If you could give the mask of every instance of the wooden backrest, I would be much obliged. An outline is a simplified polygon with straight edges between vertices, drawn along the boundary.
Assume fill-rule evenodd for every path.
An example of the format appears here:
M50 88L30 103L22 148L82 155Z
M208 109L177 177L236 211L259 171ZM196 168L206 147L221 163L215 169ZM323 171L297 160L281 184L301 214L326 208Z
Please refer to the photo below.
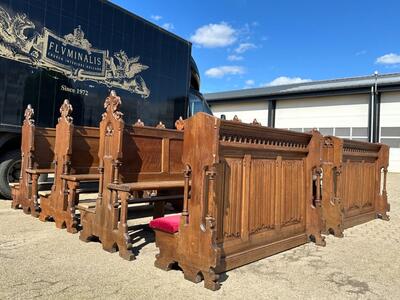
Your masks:
M72 149L73 149L71 157L71 174L98 174L99 158L98 154L99 150L99 136L100 132L99 128L93 127L79 126L75 126L73 131L72 140Z
M320 234L319 211L315 208L319 206L320 144L323 137L316 131L311 134L301 133L263 127L256 124L244 124L237 121L224 121L203 113L199 113L185 121L183 160L185 167L185 177L191 179L191 195L185 192L183 219L179 234L180 248L189 248L189 253L199 253L191 258L199 263L206 261L215 267L212 262L218 261L218 255L226 256L244 249L250 249L255 243L262 244L269 240L284 238L294 234L306 233L308 235Z
M35 148L34 149L34 162L33 167L39 169L47 169L52 168L53 158L54 160L54 154L56 133L55 128L44 128L36 127L34 130L35 134L34 141Z
M183 164L182 160L183 132L175 130L142 126L125 126L122 145L122 153L123 155L119 181L124 182L148 181L161 180L173 180L182 179Z

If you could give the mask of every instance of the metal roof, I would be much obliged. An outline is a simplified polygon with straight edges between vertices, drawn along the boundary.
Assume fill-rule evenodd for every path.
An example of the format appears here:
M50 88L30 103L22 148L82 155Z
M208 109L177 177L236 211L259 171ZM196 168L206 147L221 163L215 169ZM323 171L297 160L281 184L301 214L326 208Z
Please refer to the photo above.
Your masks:
M301 83L281 85L231 91L212 93L204 94L205 99L209 102L218 101L240 99L247 99L272 96L281 96L295 94L304 94L318 92L323 92L329 95L330 90L331 91L362 88L368 88L375 84L375 75L370 75L368 76L356 77L327 80L315 81ZM400 73L394 73L390 74L379 74L377 77L377 81L378 87L383 86L400 85Z

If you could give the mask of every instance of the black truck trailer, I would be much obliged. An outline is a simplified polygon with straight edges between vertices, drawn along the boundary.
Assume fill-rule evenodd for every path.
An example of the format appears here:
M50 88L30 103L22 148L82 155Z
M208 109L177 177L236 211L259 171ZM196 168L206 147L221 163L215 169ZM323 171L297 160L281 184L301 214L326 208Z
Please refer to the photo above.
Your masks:
M123 100L121 110L127 123L133 123L139 118L151 126L161 121L169 128L173 128L174 121L180 116L187 117L197 111L210 111L200 92L200 77L195 63L191 56L191 43L107 1L99 0L0 0L0 195L10 198L9 182L18 181L20 164L20 129L25 107L30 103L34 109L36 125L46 127L54 127L59 115L59 107L64 99L69 99L74 109L73 116L75 125L97 126L103 109L103 101L112 88Z

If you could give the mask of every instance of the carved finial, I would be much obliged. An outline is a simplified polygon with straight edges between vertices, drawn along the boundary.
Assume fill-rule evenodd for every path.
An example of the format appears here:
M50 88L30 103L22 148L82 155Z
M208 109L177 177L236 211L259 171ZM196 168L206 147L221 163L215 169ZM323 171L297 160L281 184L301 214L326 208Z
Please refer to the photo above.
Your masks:
M27 123L31 125L35 124L34 123L34 119L33 118L34 114L34 110L31 105L32 104L28 104L26 109L24 113L25 120L24 118L24 124Z
M181 115L178 120L175 123L175 128L179 131L185 130L184 129L184 121Z
M241 122L241 121L236 114L233 118L233 121L237 122Z
M257 126L261 126L261 123L256 120L258 119L254 118L253 122L250 124Z
M110 94L106 99L104 105L105 110L106 108L107 113L112 113L115 119L119 120L123 115L123 113L119 111L119 108L121 104L121 100L119 96L117 96L116 92L113 90L111 90ZM106 113L103 113L102 119L103 117L103 120L106 116Z
M138 127L143 127L145 125L143 121L142 122L140 118L139 118L136 123L135 122L133 126Z
M324 142L324 146L329 147L333 147L333 142L332 138L328 137L325 137Z
M60 112L61 116L58 120L59 121L62 119L66 120L68 123L72 123L73 119L71 116L71 114L73 110L72 106L69 101L68 99L65 99L63 103L60 108Z
M164 124L160 121L158 124L157 126L156 124L156 128L161 129L165 129L166 128Z

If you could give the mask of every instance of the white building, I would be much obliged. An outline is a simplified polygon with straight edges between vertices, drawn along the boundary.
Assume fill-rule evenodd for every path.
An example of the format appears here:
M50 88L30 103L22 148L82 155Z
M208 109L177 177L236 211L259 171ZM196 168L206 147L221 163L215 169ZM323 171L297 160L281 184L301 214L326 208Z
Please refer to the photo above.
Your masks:
M350 78L294 84L207 94L205 96L214 114L218 117L224 116L228 119L232 119L235 114L244 122L250 123L255 118L264 125L279 128L284 128L297 131L308 131L314 128L319 129L322 134L331 135L364 141L387 143L391 147L389 172L400 172L400 74L388 74L383 75Z

